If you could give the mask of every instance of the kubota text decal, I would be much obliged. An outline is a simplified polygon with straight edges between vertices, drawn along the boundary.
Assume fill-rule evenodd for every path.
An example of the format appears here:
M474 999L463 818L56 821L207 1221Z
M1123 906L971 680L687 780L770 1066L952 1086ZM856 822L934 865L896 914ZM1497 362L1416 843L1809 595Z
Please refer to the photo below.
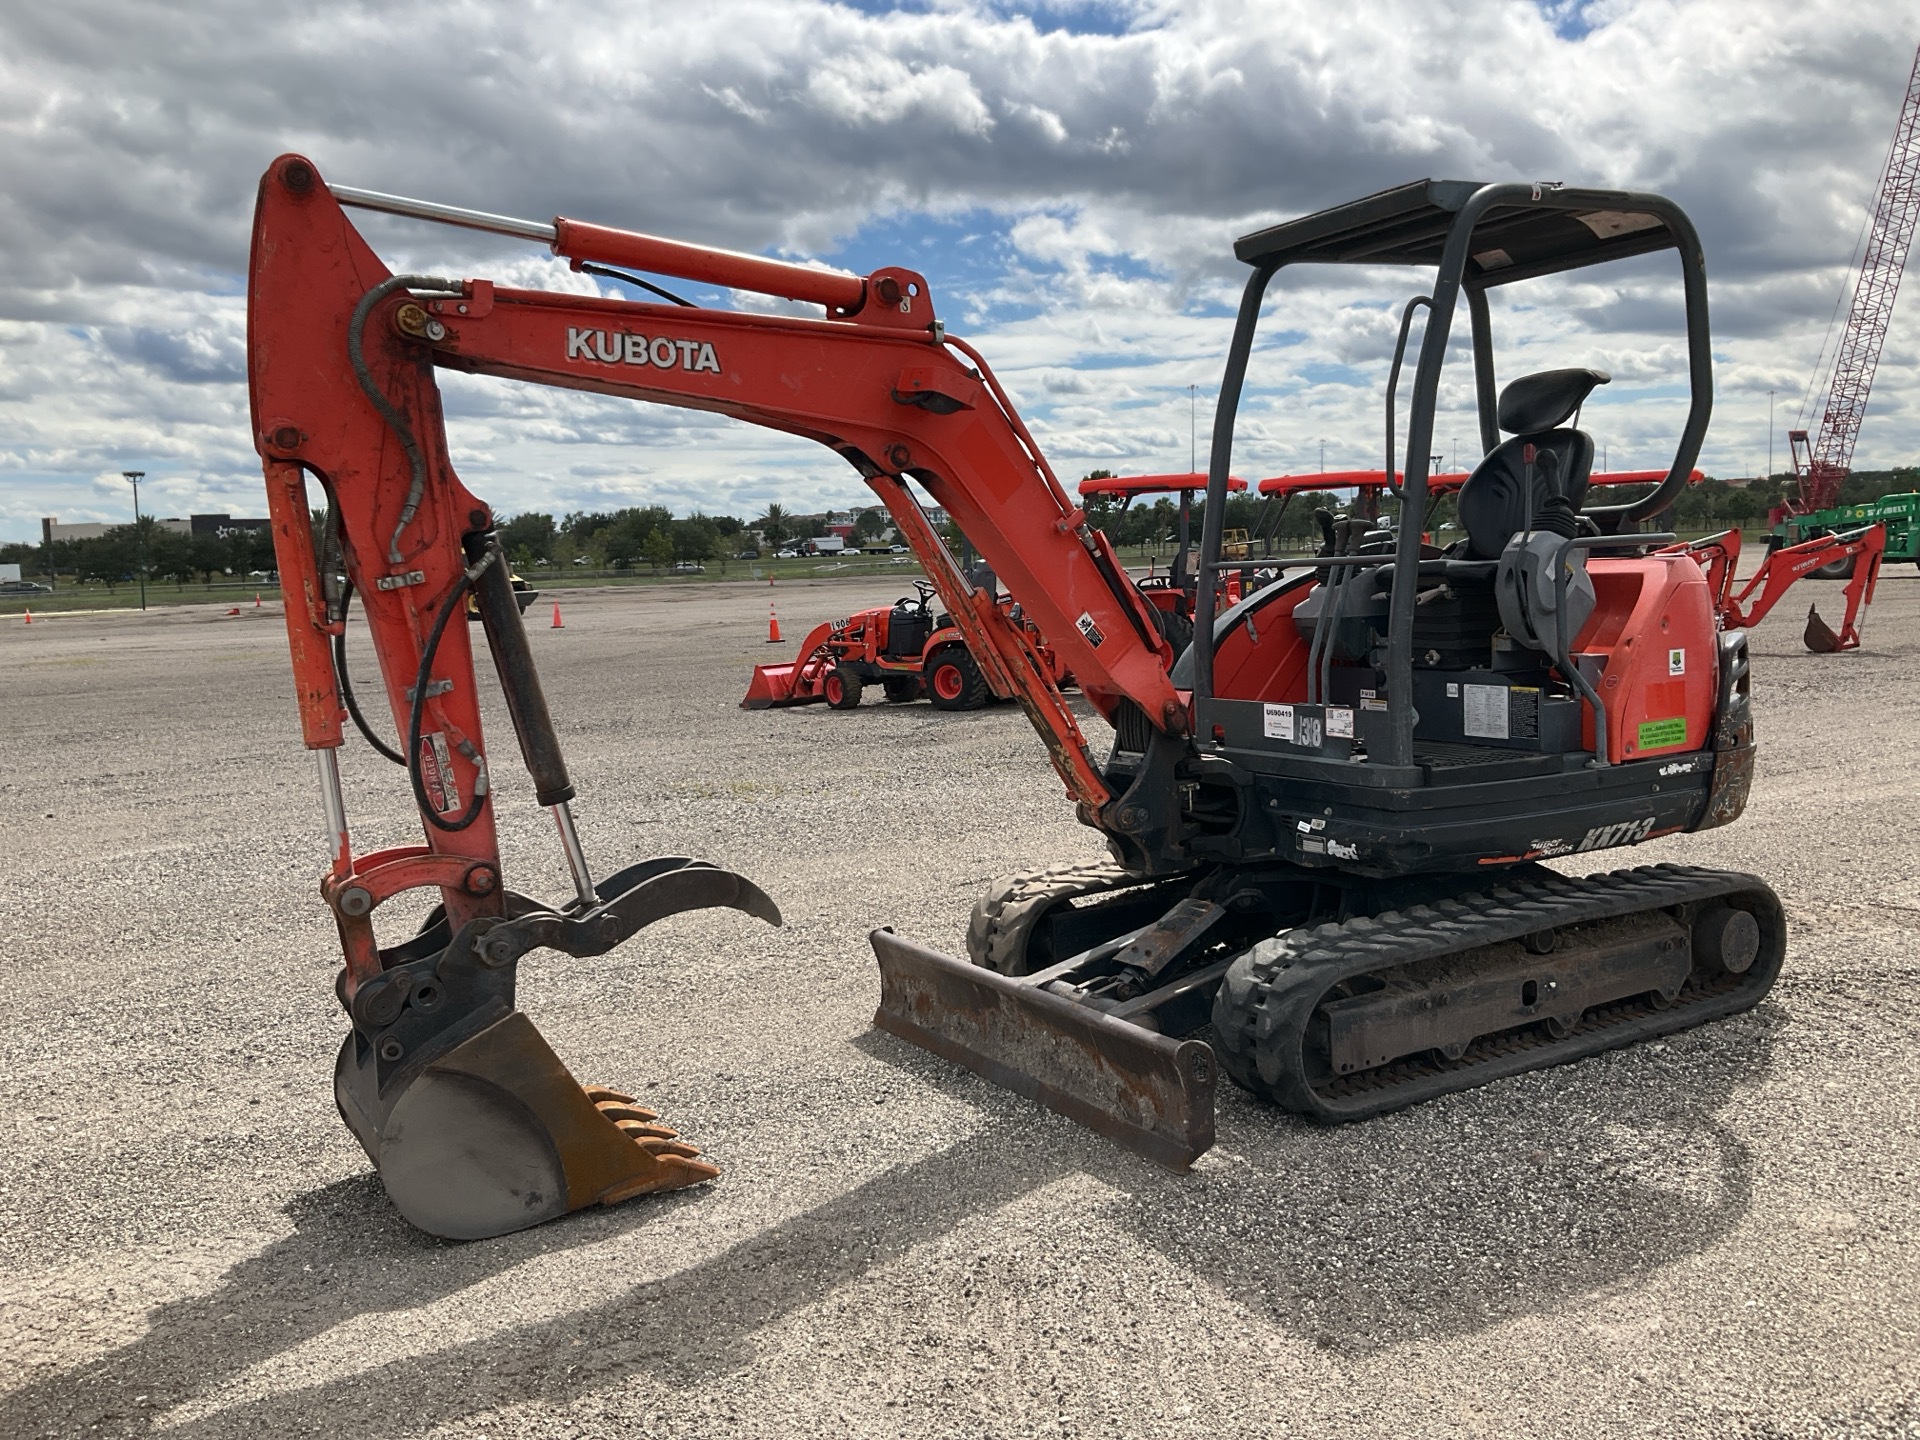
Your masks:
M566 360L596 360L606 363L720 374L721 367L712 344L705 342L660 336L650 338L641 334L569 327L567 334Z

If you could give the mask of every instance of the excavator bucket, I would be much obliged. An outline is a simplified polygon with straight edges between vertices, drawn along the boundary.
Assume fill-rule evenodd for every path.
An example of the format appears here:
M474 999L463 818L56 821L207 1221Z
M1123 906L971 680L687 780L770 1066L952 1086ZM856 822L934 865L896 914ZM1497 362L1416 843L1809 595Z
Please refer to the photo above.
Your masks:
M810 703L824 699L822 684L826 668L821 649L832 629L831 625L823 623L810 632L801 645L799 659L784 664L756 666L741 708L753 710Z
M1810 605L1807 622L1803 634L1803 641L1807 649L1815 653L1837 653L1848 647L1844 645L1841 636L1835 633L1818 614L1817 605Z
M955 959L881 929L870 934L881 977L881 995L875 1025L1073 1120L1173 1170L1183 1171L1215 1142L1214 1102L1218 1071L1212 1049L1200 1040L1170 1038L1013 978Z
M427 1232L449 1239L481 1239L523 1229L594 1204L613 1204L637 1195L700 1183L720 1172L623 1092L579 1085L525 1014L515 1011L462 1042L381 1096L372 1049L357 1034L348 1035L336 1066L335 1091L341 1114L377 1168L389 1196L408 1221Z
M594 905L550 909L511 895L506 918L468 923L455 932L439 911L413 941L382 953L383 973L354 992L348 1007L354 1022L335 1064L335 1098L343 1118L375 1165L392 1200L411 1224L446 1239L476 1239L514 1232L589 1206L700 1183L720 1172L626 1092L578 1083L513 999L517 961L535 947L586 958L606 953L649 924L673 914L724 906L779 926L780 910L752 881L706 862L668 856L631 866L601 883Z

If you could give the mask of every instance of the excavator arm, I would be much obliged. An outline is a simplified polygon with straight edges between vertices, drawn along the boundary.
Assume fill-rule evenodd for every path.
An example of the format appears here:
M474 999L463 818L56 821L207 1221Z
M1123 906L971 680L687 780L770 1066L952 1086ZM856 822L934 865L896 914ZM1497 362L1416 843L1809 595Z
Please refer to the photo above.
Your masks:
M307 160L284 156L263 180L253 251L254 423L268 467L294 465L328 477L355 553L404 576L414 556L487 529L493 517L455 478L442 434L434 366L713 412L816 440L847 457L885 504L974 650L1022 702L1091 824L1111 799L1078 725L1022 628L1008 623L962 573L905 487L912 478L955 520L1065 662L1094 706L1110 719L1127 702L1167 735L1184 734L1188 709L1166 676L1170 654L1150 608L1127 579L1111 546L1059 484L983 359L939 325L924 278L892 268L859 278L557 219L551 247L579 265L613 263L825 305L821 320L500 288L483 279L391 278ZM441 525L405 518L429 489L444 494ZM422 205L415 212L437 219L463 213Z
M1113 795L1031 634L962 573L906 486L914 480L952 517L1037 625L1095 707L1118 726L1126 709L1172 742L1185 735L1190 712L1167 676L1171 650L1109 544L1059 484L983 359L940 327L924 278L897 268L857 277L561 220L545 226L328 186L308 159L277 159L259 187L249 280L249 367L253 430L264 465L304 739L318 759L331 856L321 890L335 914L346 960L339 995L353 1022L336 1071L336 1099L404 1214L424 1228L455 1238L500 1233L587 1205L699 1181L717 1172L621 1093L577 1085L513 1002L514 966L534 947L598 956L664 914L722 904L778 924L778 908L748 880L700 862L663 856L594 880L570 812L574 792L508 584L493 508L458 479L448 449L435 370L450 369L712 412L816 440L847 457L886 505L981 664L1022 703L1085 822L1120 836L1146 813ZM820 319L502 288L484 279L391 274L347 218L342 202L543 240L578 268L619 265L823 306ZM506 888L494 826L495 761L485 741L464 602L474 599L537 800L554 814L576 895L548 906ZM349 719L409 776L425 843L355 854L336 757ZM390 723L369 716L352 688L345 617L356 594L367 618ZM398 894L435 889L440 900L421 935L382 946L374 912Z

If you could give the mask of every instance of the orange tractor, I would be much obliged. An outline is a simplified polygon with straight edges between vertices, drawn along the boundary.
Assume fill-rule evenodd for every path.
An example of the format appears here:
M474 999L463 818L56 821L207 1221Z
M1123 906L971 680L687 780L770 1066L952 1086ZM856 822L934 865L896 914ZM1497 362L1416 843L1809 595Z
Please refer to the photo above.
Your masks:
M796 661L756 667L741 708L752 710L823 702L835 710L857 708L867 685L880 685L888 704L908 703L925 696L937 710L972 710L1013 696L998 689L967 648L966 639L948 614L934 611L935 586L916 580L916 595L816 626L803 640ZM1070 680L1035 631L1036 647L1054 668L1057 684ZM1000 602L1015 611L1010 597Z

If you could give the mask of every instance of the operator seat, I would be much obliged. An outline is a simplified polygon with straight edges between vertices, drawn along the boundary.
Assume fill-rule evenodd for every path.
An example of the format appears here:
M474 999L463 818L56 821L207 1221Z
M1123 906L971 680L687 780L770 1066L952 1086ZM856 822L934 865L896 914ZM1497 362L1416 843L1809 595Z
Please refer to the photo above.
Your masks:
M1498 425L1511 435L1479 462L1461 490L1458 509L1470 558L1497 561L1493 588L1502 628L1518 644L1564 661L1598 601L1582 549L1567 549L1580 530L1579 510L1590 481L1595 446L1589 434L1567 426L1593 389L1611 379L1605 371L1566 368L1520 377L1503 389L1497 408Z
M1513 380L1500 394L1497 410L1499 428L1511 435L1480 460L1461 489L1458 501L1459 522L1466 533L1468 559L1498 560L1515 533L1527 528L1530 512L1533 528L1571 537L1589 484L1594 456L1594 441L1586 432L1564 426L1577 413L1592 390L1611 381L1607 371L1576 368L1540 372ZM1534 447L1533 492L1528 504L1526 449Z

